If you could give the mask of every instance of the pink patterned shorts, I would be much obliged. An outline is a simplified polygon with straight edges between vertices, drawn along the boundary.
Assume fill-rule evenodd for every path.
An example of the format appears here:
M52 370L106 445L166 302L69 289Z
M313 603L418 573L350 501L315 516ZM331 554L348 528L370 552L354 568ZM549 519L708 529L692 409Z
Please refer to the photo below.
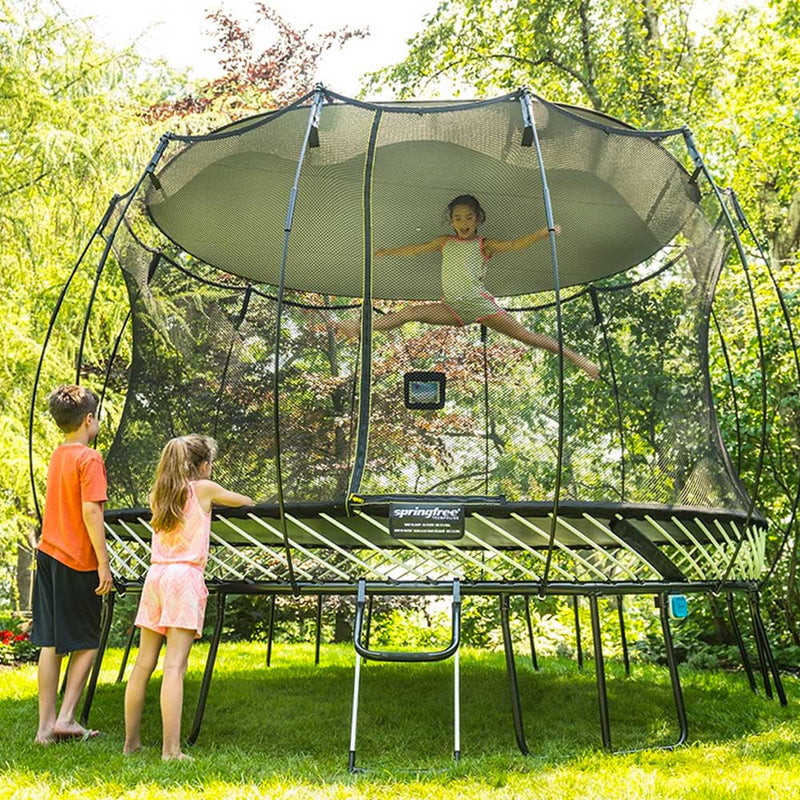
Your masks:
M166 635L167 628L180 628L196 631L196 638L201 638L208 593L202 570L197 567L183 563L151 564L146 577L135 622L136 626L151 629L162 635Z

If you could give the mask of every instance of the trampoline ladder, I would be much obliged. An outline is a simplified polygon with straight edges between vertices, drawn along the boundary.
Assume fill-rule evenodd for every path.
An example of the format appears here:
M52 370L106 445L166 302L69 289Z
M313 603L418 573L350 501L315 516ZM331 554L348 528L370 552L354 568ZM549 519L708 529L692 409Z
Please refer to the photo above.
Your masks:
M459 662L461 599L460 583L458 579L453 579L452 592L452 634L450 643L443 649L435 651L397 652L372 650L362 642L365 608L367 603L365 579L359 579L358 586L354 631L354 645L356 653L349 759L349 772L354 773L360 771L356 766L356 744L358 709L361 668L362 659L367 660L398 663L403 662L424 663L445 660L453 656L454 664L454 760L460 760L460 681Z

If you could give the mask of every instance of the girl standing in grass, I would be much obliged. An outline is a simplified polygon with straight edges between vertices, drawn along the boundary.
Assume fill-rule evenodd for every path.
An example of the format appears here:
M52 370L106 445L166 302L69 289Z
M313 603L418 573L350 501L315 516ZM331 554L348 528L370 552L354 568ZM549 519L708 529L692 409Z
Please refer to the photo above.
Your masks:
M180 739L184 677L188 663L188 655L193 641L201 636L208 592L204 580L204 569L208 558L212 504L243 506L255 504L250 497L227 490L210 480L213 462L217 452L216 442L210 437L193 434L170 440L162 451L151 496L153 538L151 564L147 574L135 623L141 630L139 652L125 693L125 755L141 750L140 728L146 688L157 662L162 644L166 641L160 701L163 730L162 759L167 760L191 758L181 752Z

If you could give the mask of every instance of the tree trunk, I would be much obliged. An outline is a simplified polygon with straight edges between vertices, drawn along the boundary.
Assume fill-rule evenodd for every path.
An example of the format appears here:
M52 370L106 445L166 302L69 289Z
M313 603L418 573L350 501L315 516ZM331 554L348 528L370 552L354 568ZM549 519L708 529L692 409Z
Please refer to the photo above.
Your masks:
M17 554L16 575L17 599L16 604L19 611L27 612L31 610L33 578L33 561L36 544L35 529L30 525L28 532L28 541L26 545L18 544Z
M342 604L337 606L334 621L334 634L333 639L334 643L343 643L352 641L353 633L351 618L352 612L350 608Z
M715 642L718 644L730 645L735 643L732 633L727 624L726 618L721 610L721 605L717 599L713 595L709 595L710 606L715 630Z

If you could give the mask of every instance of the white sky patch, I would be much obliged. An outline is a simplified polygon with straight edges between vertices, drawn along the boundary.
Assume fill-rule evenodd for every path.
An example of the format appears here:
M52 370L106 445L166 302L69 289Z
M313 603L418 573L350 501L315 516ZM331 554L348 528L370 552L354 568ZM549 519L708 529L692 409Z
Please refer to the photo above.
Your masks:
M87 24L102 41L117 49L137 42L137 49L147 60L163 59L177 69L188 69L195 79L219 75L217 55L207 50L214 43L208 32L212 28L206 17L209 12L221 8L230 16L252 27L256 21L254 0L220 0L216 2L201 0L137 0L131 3L115 2L108 0L57 0L68 16L75 18L93 17ZM423 27L422 19L438 8L438 0L404 0L400 3L370 0L267 0L266 4L274 9L292 26L302 29L312 24L312 35L347 26L353 28L369 28L370 34L365 40L351 40L340 50L332 50L321 59L318 77L329 89L351 96L358 93L360 76L401 60L407 53L407 41ZM271 31L265 28L263 46L268 46ZM259 45L256 31L255 44Z
M189 71L193 78L216 77L219 73L217 56L206 49L214 43L209 35L210 25L206 17L209 12L221 8L234 18L251 26L256 22L255 0L138 0L129 3L110 0L54 0L73 18L93 18L86 23L100 39L117 50L137 42L137 50L148 60L164 60L175 68ZM321 59L317 77L325 86L344 95L355 96L360 88L360 79L364 74L401 61L408 53L407 41L423 28L423 18L430 15L438 8L439 0L290 0L265 0L266 4L274 9L296 28L313 26L312 33L319 34L346 26L353 28L369 28L370 36L363 40L351 40L340 50L332 50ZM722 9L731 10L745 4L746 0L695 0L691 12L692 28L700 32ZM267 46L271 30L265 27L263 46ZM767 0L752 0L756 4L764 4ZM257 30L254 43L259 44Z

